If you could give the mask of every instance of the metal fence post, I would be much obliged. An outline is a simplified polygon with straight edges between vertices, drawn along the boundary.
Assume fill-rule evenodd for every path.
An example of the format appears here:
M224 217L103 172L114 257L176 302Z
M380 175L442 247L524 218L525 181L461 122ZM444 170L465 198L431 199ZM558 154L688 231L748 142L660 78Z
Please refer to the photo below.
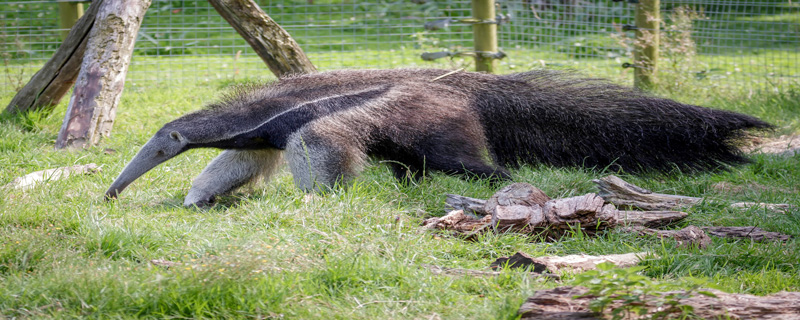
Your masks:
M639 0L635 12L636 38L636 42L634 54L634 86L641 89L649 89L653 88L657 71L657 65L659 42L660 14L660 0Z
M61 31L61 40L66 39L67 35L68 35L70 30L84 13L84 7L82 2L87 0L74 1L76 0L58 0L59 12L59 19Z
M493 73L496 67L496 57L494 57L498 50L497 37L497 26L495 10L495 0L472 0L472 15L478 22L474 24L473 29L476 71L483 72Z

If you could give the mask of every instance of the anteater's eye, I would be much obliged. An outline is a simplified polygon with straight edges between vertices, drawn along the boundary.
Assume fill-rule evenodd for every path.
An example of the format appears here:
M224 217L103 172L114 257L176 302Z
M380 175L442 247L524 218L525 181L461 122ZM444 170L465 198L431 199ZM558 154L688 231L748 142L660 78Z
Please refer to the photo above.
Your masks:
M156 156L162 156L166 153L162 150L160 150L156 152Z

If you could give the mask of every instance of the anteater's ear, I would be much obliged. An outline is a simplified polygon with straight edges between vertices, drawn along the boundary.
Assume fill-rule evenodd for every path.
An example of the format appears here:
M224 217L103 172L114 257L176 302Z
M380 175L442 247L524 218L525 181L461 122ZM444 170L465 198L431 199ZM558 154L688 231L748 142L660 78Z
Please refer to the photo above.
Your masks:
M184 138L179 132L175 131L171 131L169 135L172 139L177 141L182 142L184 141Z

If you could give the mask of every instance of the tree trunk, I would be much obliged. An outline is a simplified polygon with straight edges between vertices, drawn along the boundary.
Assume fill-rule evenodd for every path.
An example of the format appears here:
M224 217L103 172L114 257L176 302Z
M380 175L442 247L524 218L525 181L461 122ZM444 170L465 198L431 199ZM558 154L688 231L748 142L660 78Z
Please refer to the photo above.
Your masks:
M291 74L315 72L316 69L304 52L290 35L273 20L252 0L207 0L250 45L262 59L276 76L281 77Z
M113 1L107 0L99 5L95 23L90 32L84 59L63 123L56 142L56 148L74 147L79 148L98 143L101 136L109 135L115 119L115 113L123 88L136 37L146 10L151 5L151 0L139 0Z
M104 0L95 0L84 15L78 20L54 55L31 79L15 96L4 111L11 114L36 110L43 110L52 111L53 108L73 85L80 69L89 35L96 18L98 10L103 4Z

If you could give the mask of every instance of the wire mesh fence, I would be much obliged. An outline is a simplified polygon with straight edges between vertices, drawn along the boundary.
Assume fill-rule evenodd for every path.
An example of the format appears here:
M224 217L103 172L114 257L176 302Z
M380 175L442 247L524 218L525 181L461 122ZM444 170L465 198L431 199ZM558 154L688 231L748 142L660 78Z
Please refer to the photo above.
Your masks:
M471 16L469 0L334 1L330 0L257 0L261 8L293 36L319 69L421 67L470 68L471 58L459 55L430 62L419 58L423 52L469 52L472 46L472 27L456 20ZM704 85L728 85L748 87L777 86L798 81L800 66L800 5L795 1L774 1L662 0L661 54L659 77L665 87L698 80ZM499 45L508 56L500 62L500 72L519 71L541 66L577 68L591 75L608 77L621 81L631 81L631 71L622 67L630 58L635 45L633 34L624 27L633 24L635 4L622 1L545 0L498 0L498 11L511 20L498 28ZM271 76L263 62L205 0L154 0L140 29L127 83L133 86L145 86L157 83L192 83L212 81L230 81ZM57 1L51 0L29 0L0 2L0 47L2 51L2 92L17 90L55 51L61 42ZM447 28L426 31L424 25L451 18Z

